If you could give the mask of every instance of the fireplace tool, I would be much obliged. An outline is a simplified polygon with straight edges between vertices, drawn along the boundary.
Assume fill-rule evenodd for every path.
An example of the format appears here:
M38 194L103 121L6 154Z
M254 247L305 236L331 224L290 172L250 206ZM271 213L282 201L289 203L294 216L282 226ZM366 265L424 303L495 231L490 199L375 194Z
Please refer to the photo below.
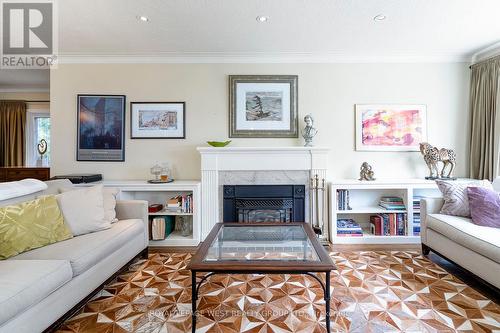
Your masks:
M326 199L325 195L326 191L325 179L324 178L320 180L317 174L311 180L311 205L312 209L311 220L312 218L311 225L314 231L317 235L319 239L328 244L328 236L325 230L325 222L324 218L325 214Z

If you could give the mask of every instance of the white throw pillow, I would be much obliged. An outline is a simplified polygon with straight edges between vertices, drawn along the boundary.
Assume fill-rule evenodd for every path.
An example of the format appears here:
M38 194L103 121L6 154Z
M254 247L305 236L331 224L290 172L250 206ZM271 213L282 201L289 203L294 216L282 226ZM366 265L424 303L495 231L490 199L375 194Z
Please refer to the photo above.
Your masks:
M439 213L447 215L467 217L471 218L467 189L469 187L482 187L490 189L494 189L488 180L458 180L454 181L436 180L439 189L443 195L444 203Z
M116 217L116 198L119 192L116 188L103 188L103 199L104 215L104 219L110 222L110 223L114 223L118 221ZM74 188L60 188L58 192L62 193L70 191L73 191L77 188L73 187Z
M105 217L104 211L103 188L102 184L88 188L84 188L75 190L66 191L55 196L62 213L65 221L71 230L74 236L85 234L110 228L112 224Z
M116 188L103 188L103 199L104 211L105 219L109 221L110 223L114 223L118 221L116 217L116 198L119 192Z

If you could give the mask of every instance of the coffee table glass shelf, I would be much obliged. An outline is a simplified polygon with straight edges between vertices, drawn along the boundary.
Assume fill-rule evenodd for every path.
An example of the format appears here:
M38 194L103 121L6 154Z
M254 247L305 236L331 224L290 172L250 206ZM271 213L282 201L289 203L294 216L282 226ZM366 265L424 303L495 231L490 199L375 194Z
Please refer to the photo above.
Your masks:
M195 332L196 322L198 293L202 284L212 275L217 274L303 274L311 276L319 282L324 292L327 331L330 332L329 318L330 310L330 272L335 269L333 262L318 240L312 229L308 223L217 223L193 257L188 266L192 276L192 299L193 323L192 332ZM198 271L206 273L197 276ZM319 276L324 272L324 279Z

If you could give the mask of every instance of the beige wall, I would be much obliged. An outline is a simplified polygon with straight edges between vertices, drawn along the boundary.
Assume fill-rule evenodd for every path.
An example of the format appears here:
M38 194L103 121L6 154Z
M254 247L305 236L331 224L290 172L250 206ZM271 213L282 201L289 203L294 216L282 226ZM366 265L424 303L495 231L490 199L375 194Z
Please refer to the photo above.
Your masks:
M315 141L316 145L330 147L330 178L350 178L357 177L360 164L365 160L373 165L377 178L424 177L427 171L418 152L355 152L354 147L355 138L354 103L402 103L427 104L429 142L435 145L456 149L458 156L457 175L466 176L468 118L467 114L469 71L466 64L112 64L89 64L83 65L65 64L51 71L52 155L53 174L81 172L100 172L108 179L143 179L149 177L149 169L155 162L170 161L174 168L174 176L179 179L194 179L200 177L200 159L195 147L206 145L206 140L226 140L228 135L228 89L227 74L295 74L299 76L299 112L301 120L306 113L313 113L319 133ZM122 163L112 162L76 162L75 154L76 138L76 97L77 93L122 94L127 95L126 161ZM129 101L186 101L187 140L130 140ZM233 145L244 146L289 146L302 144L300 139L233 139Z

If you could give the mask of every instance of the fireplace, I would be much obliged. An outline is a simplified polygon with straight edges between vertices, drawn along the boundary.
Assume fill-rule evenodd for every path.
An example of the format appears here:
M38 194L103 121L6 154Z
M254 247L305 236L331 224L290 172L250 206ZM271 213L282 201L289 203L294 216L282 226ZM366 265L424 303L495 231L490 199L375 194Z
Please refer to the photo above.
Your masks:
M305 185L225 185L223 188L223 222L279 222L284 223L305 221Z

